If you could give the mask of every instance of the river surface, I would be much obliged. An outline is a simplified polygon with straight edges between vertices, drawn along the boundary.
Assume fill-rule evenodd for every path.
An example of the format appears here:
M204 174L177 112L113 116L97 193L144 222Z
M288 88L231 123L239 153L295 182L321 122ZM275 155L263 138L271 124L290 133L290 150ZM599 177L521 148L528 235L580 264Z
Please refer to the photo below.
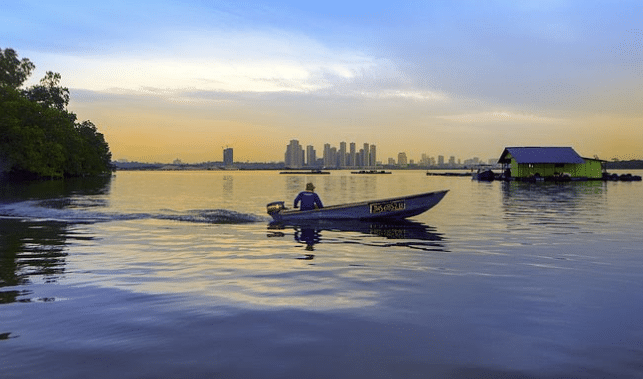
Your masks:
M591 378L643 378L643 186L642 182L484 183L461 177L426 176L423 171L395 171L389 175L353 175L346 171L332 171L331 175L284 175L271 171L118 172L108 179L0 185L0 378ZM311 181L325 205L450 189L445 198L432 210L401 223L339 223L316 228L272 226L264 205L277 200L291 201Z

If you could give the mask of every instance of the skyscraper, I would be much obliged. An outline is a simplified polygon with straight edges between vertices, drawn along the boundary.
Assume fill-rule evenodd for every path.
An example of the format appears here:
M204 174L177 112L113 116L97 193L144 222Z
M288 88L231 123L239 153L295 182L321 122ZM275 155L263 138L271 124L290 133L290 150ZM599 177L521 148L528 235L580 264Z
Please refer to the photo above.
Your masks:
M330 144L326 143L325 145L324 143L323 163L325 167L337 167L338 165L338 154L337 149L336 147L332 147Z
M329 143L325 143L327 144L324 144L323 157L323 163L325 167L330 167L331 163L331 156L330 158L331 152L331 146Z
M310 167L315 166L317 158L316 157L316 151L312 145L308 145L306 149L306 165Z
M351 142L350 145L350 152L348 165L351 166L357 166L356 159L357 161L356 152L356 144L353 142Z
M223 151L223 161L225 166L232 166L233 164L233 149L231 148L225 148Z
M362 166L369 166L370 158L370 153L369 144L364 142L363 147Z
M429 159L426 153L422 153L420 163L421 167L422 166L428 167L429 165Z
M291 140L289 145L287 147L285 155L285 166L293 168L299 168L303 166L304 162L304 151L300 144L298 140Z
M408 163L407 157L405 152L400 152L398 155L398 166L406 166Z
M340 142L340 147L338 153L338 165L341 169L342 168L347 166L347 159L346 142Z
M337 148L333 146L333 147L330 148L330 153L329 160L330 164L329 167L338 167L338 155Z
M374 167L377 165L376 154L376 146L374 145L370 145L370 153L368 166Z

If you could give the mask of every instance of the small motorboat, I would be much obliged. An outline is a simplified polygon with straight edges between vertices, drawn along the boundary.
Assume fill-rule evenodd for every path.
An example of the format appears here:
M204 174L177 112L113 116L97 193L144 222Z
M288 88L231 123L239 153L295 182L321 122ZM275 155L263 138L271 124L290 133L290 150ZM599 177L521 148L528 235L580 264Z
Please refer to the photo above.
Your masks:
M495 177L495 173L491 170L487 170L478 170L476 173L472 174L472 179L480 181L494 181Z
M282 201L274 202L267 204L267 212L276 221L325 220L369 220L402 219L414 216L422 213L430 209L443 199L448 190L438 191L387 199L360 202L329 206L317 209L303 211L296 209L287 209Z

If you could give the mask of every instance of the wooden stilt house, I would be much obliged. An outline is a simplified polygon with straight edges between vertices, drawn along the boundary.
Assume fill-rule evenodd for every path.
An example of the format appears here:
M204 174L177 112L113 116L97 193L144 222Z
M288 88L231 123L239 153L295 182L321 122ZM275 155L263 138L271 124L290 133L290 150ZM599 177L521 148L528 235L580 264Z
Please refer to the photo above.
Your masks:
M603 174L603 165L604 161L594 158L582 158L572 147L508 147L504 149L499 161L503 166L503 171L510 174L512 178L520 180L537 178L542 180L568 178L572 180L595 179L601 179Z

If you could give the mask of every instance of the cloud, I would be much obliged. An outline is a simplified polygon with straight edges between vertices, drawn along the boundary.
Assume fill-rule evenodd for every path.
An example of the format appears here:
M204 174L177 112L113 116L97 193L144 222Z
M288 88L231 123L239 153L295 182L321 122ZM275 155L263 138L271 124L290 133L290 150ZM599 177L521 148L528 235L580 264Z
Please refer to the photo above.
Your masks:
M207 33L178 33L164 41L141 47L138 51L106 52L95 54L75 55L56 53L27 53L36 64L61 73L66 86L81 89L100 91L140 91L145 94L152 87L168 92L190 89L205 91L248 92L309 92L331 87L337 83L354 80L377 68L376 59L359 51L334 49L304 35L271 30L236 33L211 31Z
M354 92L353 95L361 97L375 99L401 99L417 101L440 102L447 102L451 100L449 96L440 92L424 90L405 90L383 89L381 91L373 92Z
M437 118L460 123L502 123L517 122L528 123L551 124L559 124L566 123L566 120L558 118L545 117L533 114L525 113L520 113L505 111L489 111L487 112L483 112L468 114L464 114L444 116L437 116Z
M64 85L79 92L112 94L122 96L152 97L178 103L222 102L225 95L259 93L314 94L344 98L379 100L396 99L417 102L445 103L452 99L444 93L425 88L419 88L390 60L374 56L355 49L333 48L303 34L274 29L259 31L225 32L210 31L169 33L141 48L118 52L100 52L96 54L32 53L32 60L62 74Z

